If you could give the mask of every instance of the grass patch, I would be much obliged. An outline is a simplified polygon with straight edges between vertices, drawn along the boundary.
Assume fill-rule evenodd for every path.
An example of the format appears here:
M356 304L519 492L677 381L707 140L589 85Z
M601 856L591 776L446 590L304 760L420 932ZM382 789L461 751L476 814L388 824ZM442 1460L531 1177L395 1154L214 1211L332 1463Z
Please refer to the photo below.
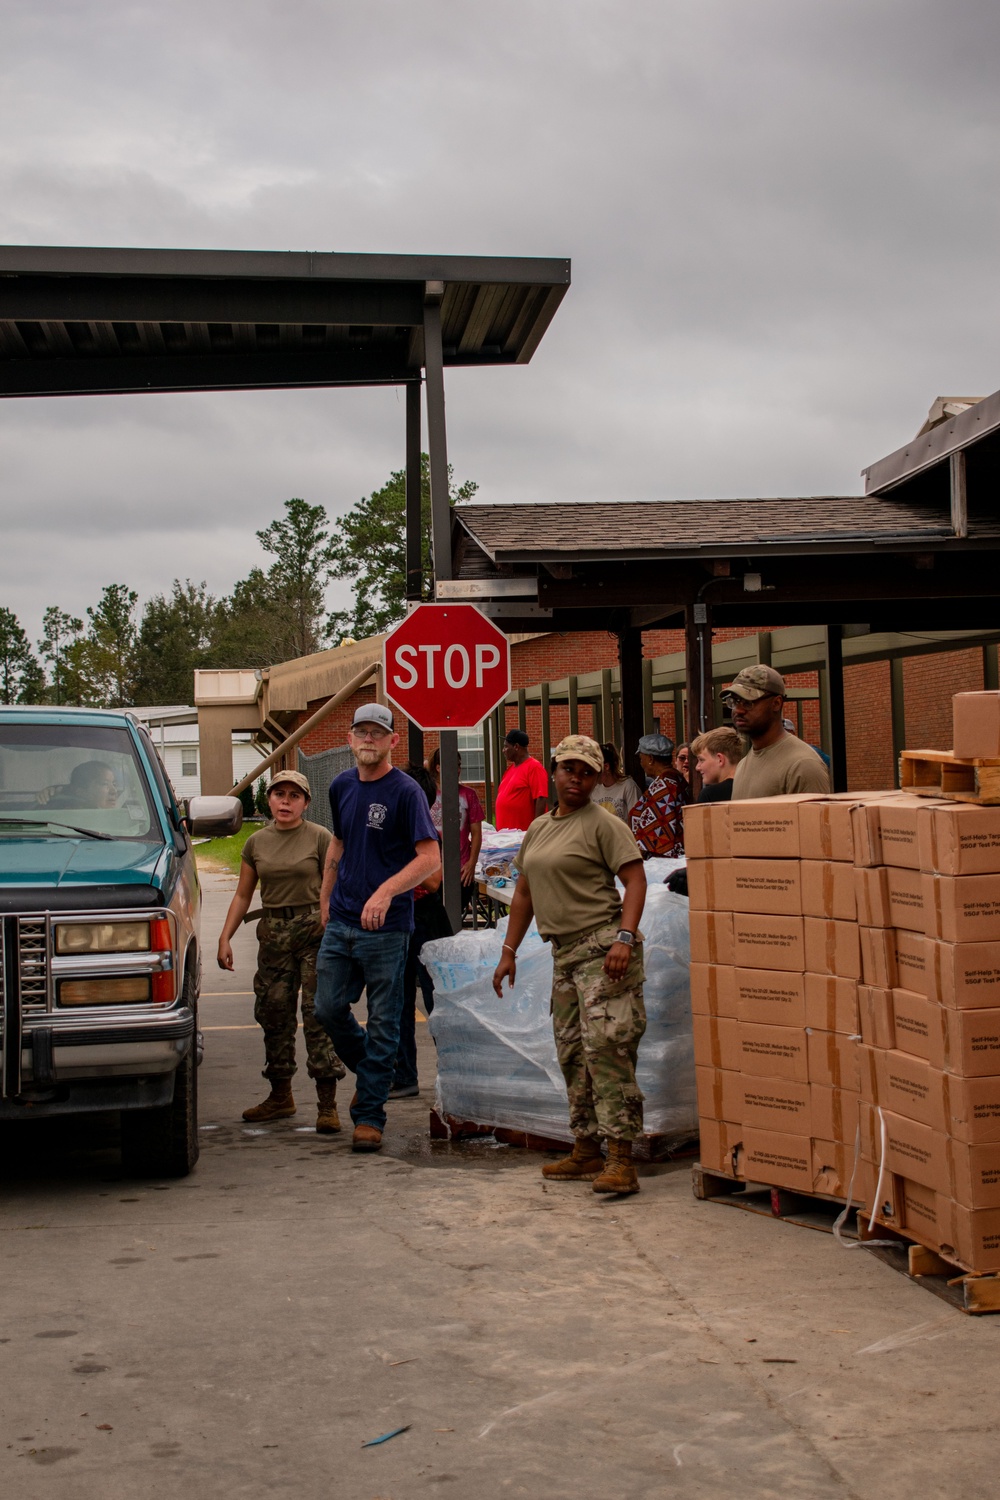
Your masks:
M217 838L195 845L195 853L198 864L207 868L224 869L234 874L238 874L241 861L242 850L248 838L263 825L259 823L245 823L239 832L226 838Z

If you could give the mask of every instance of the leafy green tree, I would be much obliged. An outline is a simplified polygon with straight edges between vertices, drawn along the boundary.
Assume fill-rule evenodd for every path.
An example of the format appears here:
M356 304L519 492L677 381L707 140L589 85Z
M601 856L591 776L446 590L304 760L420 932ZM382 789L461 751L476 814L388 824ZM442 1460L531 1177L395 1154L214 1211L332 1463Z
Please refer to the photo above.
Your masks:
M405 501L405 470L394 471L386 484L360 501L339 520L339 532L330 549L331 577L352 582L355 590L354 609L330 615L328 637L337 638L346 633L359 638L385 631L406 614ZM421 454L421 518L422 598L433 598L433 566L431 544L430 468L428 454ZM479 487L473 480L454 487L452 469L449 465L448 481L450 505L470 499Z
M16 615L6 607L0 607L0 700L5 704L39 702L44 691L45 681L42 669L31 649L30 642Z
M281 585L273 576L273 569L266 573L258 567L236 585L231 596L221 601L213 643L205 662L205 666L261 668L298 656L295 611Z
M50 694L52 702L58 704L75 701L76 682L72 680L73 674L66 657L67 650L79 636L83 628L82 620L69 614L55 605L45 609L43 617L44 636L38 643L43 659L48 662L50 670Z
M292 618L296 656L309 655L317 649L321 636L321 624L324 614L324 589L329 578L332 552L327 514L322 506L312 506L299 497L284 502L285 514L255 533L262 547L277 559L266 575L276 595L284 599Z
M98 605L87 608L90 625L86 636L73 644L66 653L72 667L79 673L81 701L109 707L128 706L134 702L137 632L134 616L138 595L123 584L110 584L104 588Z
M206 663L213 649L223 616L222 608L208 592L205 582L196 583L174 579L169 595L156 595L148 601L143 611L136 644L134 692L135 702L147 705L185 704L192 701L194 670Z

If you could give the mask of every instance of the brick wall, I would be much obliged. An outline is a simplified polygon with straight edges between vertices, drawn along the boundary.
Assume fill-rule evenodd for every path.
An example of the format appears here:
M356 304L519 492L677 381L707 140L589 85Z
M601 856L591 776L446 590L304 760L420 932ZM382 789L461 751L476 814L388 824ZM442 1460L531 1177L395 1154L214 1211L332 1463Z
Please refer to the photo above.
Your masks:
M893 785L893 765L889 663L883 662L845 667L845 686L849 789L881 789ZM956 692L983 688L982 650L973 649L905 659L903 669L907 748L951 748L951 696ZM515 688L617 665L617 641L603 631L543 635L512 646L512 684ZM342 704L301 743L306 756L344 744L356 707L372 698L370 685ZM645 631L642 650L647 658L683 650L683 631ZM803 738L816 745L820 740L819 703L813 700L803 702ZM653 706L663 732L676 741L679 737L672 697ZM570 731L567 705L552 705L551 734L553 744ZM541 715L539 705L527 706L527 728L535 754L541 750ZM579 704L579 732L594 734L592 706ZM817 673L789 674L788 686L817 688ZM714 637L719 641L754 634L744 630L718 630ZM506 727L517 727L517 705L507 705ZM438 744L437 734L425 735L425 753L429 757ZM298 716L296 724L303 722L321 705L319 700ZM406 723L402 722L403 755L396 754L401 764L405 754Z
M876 662L844 667L846 729L849 790L876 790L892 787L894 783L890 674L889 662Z
M903 665L904 699L906 730L906 749L950 749L952 744L952 695L957 692L983 690L983 661L981 648L906 659Z

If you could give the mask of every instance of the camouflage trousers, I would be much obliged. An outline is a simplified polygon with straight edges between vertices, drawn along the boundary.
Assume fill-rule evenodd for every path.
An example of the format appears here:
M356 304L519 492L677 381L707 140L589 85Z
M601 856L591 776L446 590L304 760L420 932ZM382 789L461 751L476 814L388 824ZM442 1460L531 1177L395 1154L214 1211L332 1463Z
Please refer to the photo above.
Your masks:
M633 947L625 977L616 983L603 972L603 962L619 928L613 923L570 938L561 945L554 944L552 1011L558 1060L567 1086L571 1127L575 1136L595 1136L630 1141L642 1134L642 1094L635 1077L638 1044L647 1027L643 996L644 967L641 941Z
M264 1031L266 1065L262 1075L269 1080L291 1078L296 1071L296 1044L298 997L301 989L301 1009L309 1076L315 1079L342 1079L346 1071L322 1025L315 1019L316 961L323 930L317 916L302 915L286 919L264 917L257 925L258 964L253 983L255 997L254 1018Z

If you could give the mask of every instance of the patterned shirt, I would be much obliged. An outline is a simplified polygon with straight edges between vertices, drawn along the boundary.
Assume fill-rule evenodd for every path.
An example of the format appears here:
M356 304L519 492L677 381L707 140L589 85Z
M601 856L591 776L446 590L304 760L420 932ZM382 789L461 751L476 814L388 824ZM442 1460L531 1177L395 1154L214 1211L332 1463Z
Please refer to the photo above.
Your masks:
M675 770L668 770L648 783L646 791L632 809L630 817L631 829L644 856L675 857L683 853L683 831L682 810L688 799L686 784Z

